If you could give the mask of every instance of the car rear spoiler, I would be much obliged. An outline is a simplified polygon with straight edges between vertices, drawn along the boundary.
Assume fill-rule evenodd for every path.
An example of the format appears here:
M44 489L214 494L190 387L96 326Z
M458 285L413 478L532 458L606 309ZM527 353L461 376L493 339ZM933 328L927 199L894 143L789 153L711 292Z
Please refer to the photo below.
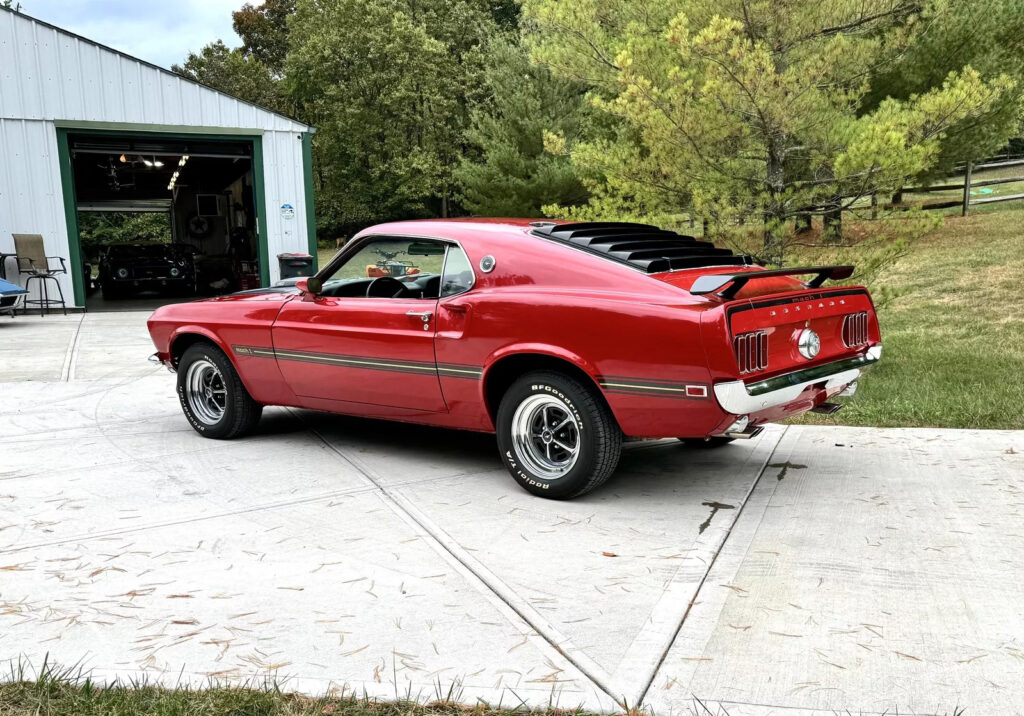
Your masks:
M716 294L728 300L733 298L749 281L776 277L815 274L814 278L804 283L809 288L818 288L827 280L839 280L848 278L853 274L854 266L850 265L824 266L781 269L702 275L695 280L689 291L693 295Z

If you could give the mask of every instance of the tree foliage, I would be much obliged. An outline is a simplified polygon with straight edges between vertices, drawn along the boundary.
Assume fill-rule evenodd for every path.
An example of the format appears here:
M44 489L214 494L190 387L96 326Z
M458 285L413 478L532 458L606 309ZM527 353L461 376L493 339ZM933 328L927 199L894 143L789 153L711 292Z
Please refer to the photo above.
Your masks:
M933 0L924 4L902 0L629 0L524 0L524 16L537 29L529 36L534 58L559 75L593 85L592 104L624 122L616 138L566 145L579 169L592 178L592 212L606 216L634 205L642 216L663 220L691 209L722 230L753 221L765 225L764 260L781 263L788 222L817 207L893 189L937 162L944 136L957 126L982 125L1004 105L1019 117L1020 103L1016 80L1004 74L986 77L970 66L955 66L932 82L920 82L904 96L867 102L873 76L896 64L934 25L936 19L964 0Z
M247 2L241 9L232 13L233 27L236 32L243 40L242 53L248 57L253 57L277 76L282 75L289 44L288 20L296 8L296 0L267 0L255 6Z
M222 41L218 40L200 49L199 53L191 53L182 65L172 65L172 71L213 88L273 110L287 112L289 102L281 82L275 78L270 68L254 57L245 55L240 49L229 49Z
M141 243L151 242L168 243L171 239L170 217L166 213L120 212L79 212L78 219L80 241L84 251L90 255L102 245Z
M572 205L586 202L587 194L568 157L546 152L544 144L544 132L557 132L560 136L577 139L584 117L582 102L586 87L578 82L553 77L547 69L532 64L525 49L512 37L501 36L491 41L487 48L484 73L485 99L473 110L467 138L479 154L464 159L456 172L464 208L477 215L506 216L538 216L546 204Z
M495 29L491 4L480 0L300 0L290 24L291 44L286 64L287 84L303 118L318 128L313 140L317 158L318 206L321 224L345 232L378 220L442 213L453 190L453 172L465 150L464 132L468 122L468 108L479 96L483 63L481 45Z
M919 19L922 29L894 61L880 66L871 79L871 86L862 103L862 111L873 111L888 97L907 100L941 84L948 75L970 65L986 81L1005 75L1021 82L1024 77L1024 3L1020 0L989 0L983 4L961 0L942 0L930 3L923 8ZM931 171L946 173L955 165L970 160L982 160L1002 147L1010 136L1018 133L1020 117L1017 92L1005 92L986 111L951 125L940 140L940 154Z

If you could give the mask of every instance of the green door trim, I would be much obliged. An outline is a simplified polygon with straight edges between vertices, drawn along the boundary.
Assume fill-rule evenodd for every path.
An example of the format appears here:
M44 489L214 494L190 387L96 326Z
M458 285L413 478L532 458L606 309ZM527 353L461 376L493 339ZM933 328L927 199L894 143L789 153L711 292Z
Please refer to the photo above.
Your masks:
M315 274L319 269L318 260L318 249L316 227L312 159L312 132L303 132L302 137L302 150L304 185L304 199L305 207L308 250L313 259L313 270Z
M86 307L86 301L79 230L77 218L77 201L70 153L69 134L78 134L101 136L117 136L132 135L147 132L169 139L189 139L201 134L205 140L230 141L249 144L252 149L254 203L257 215L257 238L258 242L261 286L269 287L269 258L262 133L251 130L239 130L238 134L217 134L198 131L179 131L192 128L173 127L171 132L154 130L152 125L137 125L148 129L135 129L135 125L123 125L111 124L109 128L95 128L98 123L78 122L55 122L58 158L64 207L74 300L77 307Z
M85 287L83 283L83 266L77 217L77 205L68 139L69 130L60 127L56 128L58 157L67 231L69 260L71 265L71 277L75 307L85 307Z
M253 152L253 189L257 218L258 248L261 288L270 286L269 259L269 246L267 216L266 200L264 182L264 164L262 138L256 138L252 140Z
M62 129L71 129L91 134L103 132L114 133L157 133L163 135L177 134L186 137L193 137L197 135L203 135L208 138L232 138L262 136L266 130L255 128L215 127L184 125L170 125L73 120L54 120L55 126Z

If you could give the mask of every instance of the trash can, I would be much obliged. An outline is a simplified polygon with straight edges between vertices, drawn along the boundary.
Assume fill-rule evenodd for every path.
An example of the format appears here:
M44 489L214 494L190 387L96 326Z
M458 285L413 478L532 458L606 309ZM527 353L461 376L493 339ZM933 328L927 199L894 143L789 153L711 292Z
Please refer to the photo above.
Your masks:
M282 253L277 256L279 262L280 276L281 279L313 276L313 256L302 253Z

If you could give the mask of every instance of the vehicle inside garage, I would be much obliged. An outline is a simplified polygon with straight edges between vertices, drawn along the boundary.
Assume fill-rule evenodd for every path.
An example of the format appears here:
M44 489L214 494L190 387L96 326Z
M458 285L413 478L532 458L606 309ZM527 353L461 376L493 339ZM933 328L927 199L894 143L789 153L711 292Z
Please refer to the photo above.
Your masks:
M153 134L138 135L81 133L68 136L82 261L82 282L86 289L86 304L90 310L141 308L197 297L213 296L259 286L260 274L253 181L253 145L251 141L207 138L201 135L194 138L161 137Z

